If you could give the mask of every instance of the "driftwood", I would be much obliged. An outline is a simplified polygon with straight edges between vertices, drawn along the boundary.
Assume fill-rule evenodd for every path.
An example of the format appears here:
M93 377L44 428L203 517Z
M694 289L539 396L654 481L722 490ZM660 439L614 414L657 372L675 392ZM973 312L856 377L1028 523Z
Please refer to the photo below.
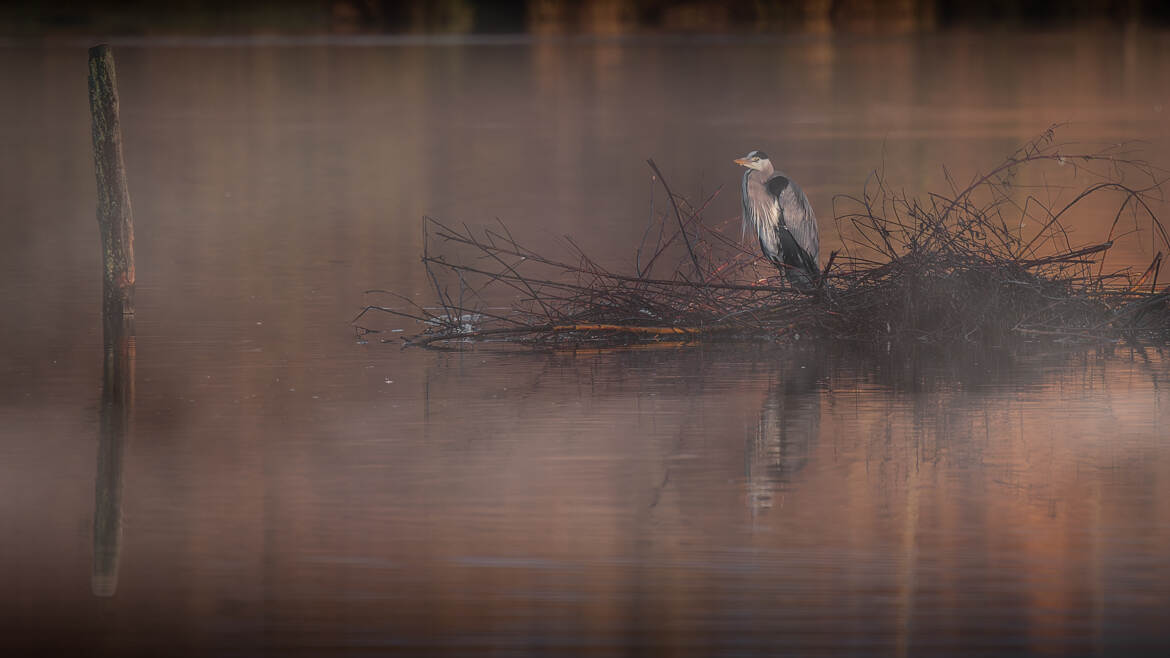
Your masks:
M475 231L424 217L424 264L436 303L425 307L389 290L366 291L389 300L366 306L353 321L359 335L376 332L371 313L419 321L420 331L404 339L407 345L448 348L476 340L548 346L741 339L799 340L809 338L884 346L899 343L1000 345L1018 340L1074 342L1115 341L1128 338L1170 342L1170 287L1159 288L1160 264L1170 236L1152 208L1160 200L1166 173L1139 159L1123 145L1084 153L1056 141L1054 127L964 186L947 175L948 189L918 199L897 191L876 171L860 194L835 198L835 220L843 248L828 257L820 289L814 294L800 294L756 251L740 244L738 224L729 221L710 227L699 218L715 194L696 205L671 193L653 161L651 167L668 194L673 216L659 215L645 233L659 238L636 249L633 272L613 271L587 255L568 237L568 255L555 258L524 246L503 226ZM1069 219L1099 201L1110 203L1111 227L1098 243L1074 244ZM1119 240L1149 237L1158 253L1140 274L1128 268L1108 270L1107 257ZM431 254L434 243L444 246L442 254Z

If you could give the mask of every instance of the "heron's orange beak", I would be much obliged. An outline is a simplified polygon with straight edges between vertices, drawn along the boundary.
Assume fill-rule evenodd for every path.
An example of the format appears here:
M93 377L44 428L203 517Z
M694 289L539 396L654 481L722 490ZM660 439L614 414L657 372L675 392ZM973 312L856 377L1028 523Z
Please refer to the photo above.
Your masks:
M738 158L734 160L734 164L735 163L739 165L746 166L749 162L749 160L745 158Z

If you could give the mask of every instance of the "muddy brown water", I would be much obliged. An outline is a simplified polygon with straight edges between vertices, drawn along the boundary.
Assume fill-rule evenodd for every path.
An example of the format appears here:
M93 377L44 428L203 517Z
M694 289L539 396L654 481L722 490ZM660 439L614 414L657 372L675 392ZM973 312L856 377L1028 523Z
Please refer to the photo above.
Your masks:
M717 346L553 354L437 353L356 341L348 323L372 287L429 299L419 260L423 214L482 227L498 218L539 246L566 234L615 263L628 262L649 213L651 183L644 160L653 156L679 192L695 196L726 186L707 214L712 222L736 216L739 174L730 159L762 147L808 190L831 247L833 194L857 192L876 166L914 193L940 184L942 164L969 177L1057 121L1068 140L1095 144L1141 138L1154 164L1169 165L1170 37L1142 32L593 40L150 40L115 43L130 184L137 224L138 296L131 407L123 425L104 420L98 247L82 44L0 46L0 218L0 337L0 646L74 654L369 655L1161 655L1170 641L1170 368L1154 349L1077 353L858 356L829 346ZM121 535L95 539L94 516L112 510ZM1118 251L1118 261L1149 262L1149 241ZM1088 242L1106 231L1107 220L1088 218L1076 230Z

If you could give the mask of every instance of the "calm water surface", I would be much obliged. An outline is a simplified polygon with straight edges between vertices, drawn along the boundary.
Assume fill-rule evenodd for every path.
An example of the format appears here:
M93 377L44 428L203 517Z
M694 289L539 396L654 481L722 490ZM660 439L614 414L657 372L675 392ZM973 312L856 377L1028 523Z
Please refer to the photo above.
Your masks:
M616 265L628 263L649 211L651 184L643 159L654 156L679 191L695 196L728 185L707 214L712 222L738 214L736 156L763 147L806 187L832 246L832 195L856 192L876 166L917 194L940 183L942 163L968 177L1059 120L1073 141L1147 140L1147 157L1164 167L1170 138L1170 36L1140 33L526 42L456 45L140 43L117 46L129 180L137 217L138 303L131 389L104 387L99 270L83 47L10 45L0 48L0 222L0 337L0 582L4 583L0 646L50 654L373 655L1164 655L1170 638L1170 364L1155 350L1008 355L853 355L827 347L782 350L764 345L555 354L434 353L356 341L348 324L368 288L387 287L429 299L418 260L424 213L481 227L498 216L537 247L567 234ZM1148 243L1118 252L1119 262L1148 263ZM1081 219L1078 236L1099 237L1109 219Z

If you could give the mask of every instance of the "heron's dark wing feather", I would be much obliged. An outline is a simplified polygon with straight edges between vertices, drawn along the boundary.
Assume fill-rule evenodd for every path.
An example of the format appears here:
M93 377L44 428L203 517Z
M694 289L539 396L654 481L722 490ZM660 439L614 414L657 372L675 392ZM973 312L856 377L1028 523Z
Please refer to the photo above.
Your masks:
M780 226L777 230L778 241L781 246L783 261L786 266L800 269L815 275L820 271L815 260L798 242L793 235L787 228Z
M788 188L790 182L788 178L782 175L777 174L768 179L765 185L767 190L774 198L779 199L786 188Z

